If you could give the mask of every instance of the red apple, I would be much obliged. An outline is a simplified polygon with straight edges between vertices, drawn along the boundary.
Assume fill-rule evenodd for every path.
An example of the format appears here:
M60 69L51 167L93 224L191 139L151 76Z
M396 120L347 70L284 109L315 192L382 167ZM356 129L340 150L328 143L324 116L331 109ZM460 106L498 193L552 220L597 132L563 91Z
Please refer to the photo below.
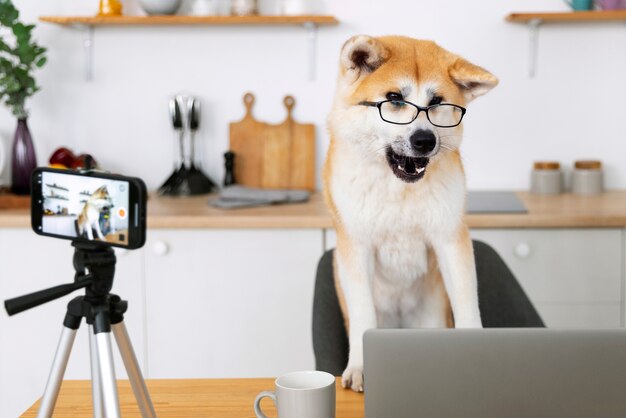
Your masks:
M97 168L98 165L95 159L89 154L80 154L75 160L71 166L71 168L76 169L92 169Z
M71 167L74 163L76 159L75 155L69 148L61 147L54 151L54 152L51 156L49 162L51 164L59 164L67 167Z

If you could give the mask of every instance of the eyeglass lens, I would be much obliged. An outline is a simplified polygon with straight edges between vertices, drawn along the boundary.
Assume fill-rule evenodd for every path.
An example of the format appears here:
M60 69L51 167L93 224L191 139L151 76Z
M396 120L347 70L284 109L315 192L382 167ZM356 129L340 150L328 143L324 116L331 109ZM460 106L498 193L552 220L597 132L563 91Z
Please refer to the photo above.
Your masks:
M397 123L410 123L415 119L418 112L417 108L411 105L401 101L389 101L381 104L380 110L382 118L388 122Z

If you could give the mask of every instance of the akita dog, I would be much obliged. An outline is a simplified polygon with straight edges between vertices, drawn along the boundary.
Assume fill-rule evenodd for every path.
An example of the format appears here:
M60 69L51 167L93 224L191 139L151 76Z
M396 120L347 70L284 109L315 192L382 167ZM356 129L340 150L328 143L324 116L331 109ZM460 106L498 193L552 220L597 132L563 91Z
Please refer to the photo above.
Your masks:
M337 290L349 335L349 361L342 378L343 386L363 391L363 367L362 338L365 330L378 327L481 327L472 243L463 219L466 190L464 172L459 150L462 134L462 121L467 103L496 86L499 81L491 73L440 47L433 42L394 36L376 38L356 35L342 47L335 100L328 122L331 139L323 174L326 201L332 213L337 234L334 269Z
M103 210L113 207L113 203L106 186L103 186L94 191L85 203L82 210L77 219L78 236L81 237L86 233L89 240L94 240L92 229L96 231L97 238L104 242L105 238L101 231L100 224L100 215Z

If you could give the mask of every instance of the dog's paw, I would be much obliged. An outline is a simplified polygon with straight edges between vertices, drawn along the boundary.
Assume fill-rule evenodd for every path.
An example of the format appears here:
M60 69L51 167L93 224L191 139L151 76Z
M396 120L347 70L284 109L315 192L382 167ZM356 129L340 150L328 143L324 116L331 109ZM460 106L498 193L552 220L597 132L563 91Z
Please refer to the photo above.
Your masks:
M363 392L364 383L363 374L363 366L356 366L358 367L348 365L342 376L342 386L345 388L350 388L356 392Z

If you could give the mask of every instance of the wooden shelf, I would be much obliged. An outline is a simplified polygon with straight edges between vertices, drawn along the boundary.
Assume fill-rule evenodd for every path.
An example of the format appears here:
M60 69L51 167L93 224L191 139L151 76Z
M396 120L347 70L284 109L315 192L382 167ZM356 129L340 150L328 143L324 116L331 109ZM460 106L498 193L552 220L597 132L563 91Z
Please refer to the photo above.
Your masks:
M165 16L121 16L117 17L97 16L43 16L38 19L43 22L67 26L77 25L88 26L144 26L152 25L156 26L199 25L304 25L308 24L319 25L335 25L340 22L334 17L326 15L270 16L191 16L167 15Z
M160 26L226 26L230 25L255 26L303 26L309 33L307 38L309 61L308 77L312 82L315 78L315 65L317 30L319 26L337 25L339 21L333 16L325 15L308 15L286 16L282 15L268 16L198 16L162 15L160 16L42 16L38 19L43 22L79 29L85 33L85 38L83 43L85 52L85 78L88 82L93 79L93 41L95 29L99 27Z
M538 42L538 30L540 26L544 24L565 23L596 23L607 22L626 21L626 10L593 10L591 11L544 12L532 13L511 13L505 18L509 22L526 24L529 28L529 41L530 45L529 52L529 77L532 78L536 75Z
M527 23L535 21L560 23L558 22L596 22L619 21L626 21L626 10L613 10L609 11L592 11L558 12L526 13L511 13L505 19L510 22L521 23Z

